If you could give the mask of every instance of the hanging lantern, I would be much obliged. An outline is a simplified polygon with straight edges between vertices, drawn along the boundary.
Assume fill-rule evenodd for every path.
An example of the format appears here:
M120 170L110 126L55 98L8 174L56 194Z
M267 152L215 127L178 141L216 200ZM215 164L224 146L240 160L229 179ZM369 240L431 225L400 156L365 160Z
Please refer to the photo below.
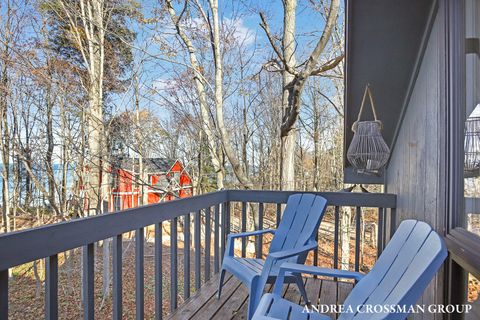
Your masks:
M472 117L472 116L466 120L465 125L464 150L465 154L464 169L466 175L471 175L476 173L480 168L480 117L476 116Z
M372 95L369 84L367 84L363 97L357 120L352 126L352 131L354 132L354 136L348 149L347 153L347 157L349 161L358 173L373 174L377 174L386 164L390 155L390 150L380 133L383 127L382 122L378 120ZM367 95L368 94L372 110L374 117L374 121L360 121Z

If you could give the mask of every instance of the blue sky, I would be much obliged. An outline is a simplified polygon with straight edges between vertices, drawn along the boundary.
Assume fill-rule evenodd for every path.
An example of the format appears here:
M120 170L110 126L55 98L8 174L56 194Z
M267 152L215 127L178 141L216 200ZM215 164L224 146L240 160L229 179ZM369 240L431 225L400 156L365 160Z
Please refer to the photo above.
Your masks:
M258 12L263 11L266 15L271 29L274 34L281 35L283 20L283 6L281 0L265 1L253 1L247 0L235 1L220 1L220 14L223 20L236 19L237 30L242 34L248 34L252 39L249 45L253 53L254 45L258 46L252 63L258 64L257 69L271 56L271 50L263 30L259 25L260 20ZM297 56L298 61L303 61L311 51L318 40L324 27L324 21L320 14L312 9L308 1L300 0L298 5L297 18L298 49ZM158 61L147 62L141 76L145 84L144 90L150 90L153 83L160 90L170 83L172 67L171 63ZM117 112L123 111L122 109L132 109L128 106L131 99L127 94L111 98L117 108ZM157 0L146 0L141 2L146 17L152 17L152 12L160 5ZM154 109L159 116L169 116L160 110L154 101L147 101L150 99L142 99L141 104L142 108ZM155 34L151 30L146 32L144 27L143 30L138 30L137 46L141 46L144 41ZM147 49L150 54L158 54L158 48L152 47ZM252 42L256 37L256 43Z

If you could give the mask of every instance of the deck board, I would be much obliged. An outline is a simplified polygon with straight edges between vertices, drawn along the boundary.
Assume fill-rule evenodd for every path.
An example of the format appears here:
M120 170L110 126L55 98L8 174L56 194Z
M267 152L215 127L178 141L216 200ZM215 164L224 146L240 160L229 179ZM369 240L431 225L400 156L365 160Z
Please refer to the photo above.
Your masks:
M321 286L321 280L314 278L307 278L305 287L307 294L308 299L309 299L312 304L317 304L318 302L319 295ZM302 298L300 303L304 304L305 303Z
M216 295L218 287L218 273L196 293L167 318L171 320L208 319L216 319L223 320L227 319L236 320L246 319L248 300L248 292L245 286L231 275L227 273L221 299L217 299ZM331 304L342 303L353 287L353 283L341 282L337 282L308 277L305 281L306 290L310 300L314 303ZM283 292L283 296L287 299L296 303L304 303L295 284L284 285ZM271 291L272 287L268 284L267 291Z
M337 282L332 281L322 280L321 291L320 289L319 300L319 304L324 305L333 305L337 304ZM334 319L336 315L332 313L328 313L327 315Z

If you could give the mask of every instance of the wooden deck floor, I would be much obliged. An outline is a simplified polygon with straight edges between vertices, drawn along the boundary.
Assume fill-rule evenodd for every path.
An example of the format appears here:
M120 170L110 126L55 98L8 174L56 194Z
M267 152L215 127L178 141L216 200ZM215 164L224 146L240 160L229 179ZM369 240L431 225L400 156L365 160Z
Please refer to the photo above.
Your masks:
M207 283L193 296L177 309L168 319L182 320L193 319L199 320L214 319L224 320L231 319L246 319L248 300L248 293L246 287L233 277L227 273L221 299L217 300L216 296L218 283L218 276L214 277ZM353 284L339 281L324 280L311 278L305 278L306 290L309 298L313 301L316 296L319 304L342 304L347 296L353 288ZM296 285L284 285L284 297L291 301L301 304L303 300L300 296ZM336 314L329 314L335 320ZM269 284L268 291L272 290Z

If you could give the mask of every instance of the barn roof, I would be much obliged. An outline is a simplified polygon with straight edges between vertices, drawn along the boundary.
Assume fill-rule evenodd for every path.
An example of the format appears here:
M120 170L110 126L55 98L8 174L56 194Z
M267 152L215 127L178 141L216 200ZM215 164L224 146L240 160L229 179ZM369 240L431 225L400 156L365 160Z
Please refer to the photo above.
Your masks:
M149 159L144 159L144 166L146 171L149 172L166 172L170 170L170 169L176 161L177 160L171 160L164 158L147 158Z
M166 158L146 158L142 160L145 172L153 173L162 172L168 172L175 163L175 162L179 160L174 160ZM118 158L114 163L114 167L118 169L122 169L127 170L138 172L139 170L138 168L139 162L138 158Z

